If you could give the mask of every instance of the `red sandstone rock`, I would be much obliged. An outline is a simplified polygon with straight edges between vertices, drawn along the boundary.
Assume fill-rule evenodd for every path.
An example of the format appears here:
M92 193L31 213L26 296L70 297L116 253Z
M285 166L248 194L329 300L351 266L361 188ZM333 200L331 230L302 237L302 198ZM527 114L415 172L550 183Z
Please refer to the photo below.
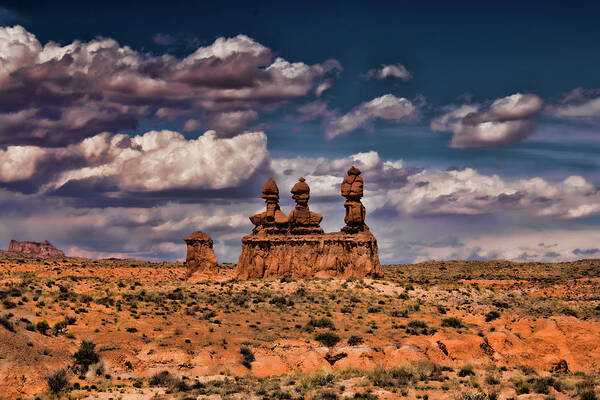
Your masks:
M296 205L287 219L289 226L282 223L277 223L279 192L275 182L271 179L264 185L262 196L267 201L267 211L249 218L256 226L251 234L242 238L242 249L234 275L239 279L278 277L294 277L298 278L327 277L341 278L356 277L379 277L384 275L379 261L377 241L364 223L365 210L360 200L363 194L363 181L357 168L352 167L342 185L342 194L347 197L346 208L346 227L340 232L325 234L319 225L323 217L309 210L310 188L303 177L291 189Z
M306 234L323 233L323 229L319 225L323 217L321 215L309 210L308 201L310 198L310 189L304 178L302 176L291 190L292 196L296 203L294 210L292 210L288 218L291 233L298 234Z
M64 258L65 256L64 252L56 248L49 242L47 240L43 242L27 241L21 241L11 240L9 245L8 252L13 253L17 255L29 257L50 258Z
M374 236L369 232L361 232L354 234L346 234L339 232L333 233L297 235L284 234L276 235L247 235L242 240L242 252L239 258L235 273L238 279L281 277L309 278L316 277L326 278L371 277L377 277L384 276L379 262L377 242Z
M186 275L186 279L190 279L193 275L200 274L214 273L218 272L217 265L217 260L213 248L213 241L211 237L204 232L198 231L189 236L184 239L187 245L186 266L187 266Z
M282 233L288 231L288 218L280 209L278 202L279 202L279 190L273 178L269 178L263 187L262 192L262 197L265 201L267 205L266 211L262 213L256 214L250 217L251 222L255 225L253 232L256 233L263 231L270 233Z
M360 201L363 195L364 182L362 177L360 176L361 172L358 168L352 166L348 171L348 176L345 177L341 185L341 195L347 199L344 205L346 209L346 215L344 221L347 225L341 229L342 231L348 233L353 233L368 230L368 228L365 223L366 209Z

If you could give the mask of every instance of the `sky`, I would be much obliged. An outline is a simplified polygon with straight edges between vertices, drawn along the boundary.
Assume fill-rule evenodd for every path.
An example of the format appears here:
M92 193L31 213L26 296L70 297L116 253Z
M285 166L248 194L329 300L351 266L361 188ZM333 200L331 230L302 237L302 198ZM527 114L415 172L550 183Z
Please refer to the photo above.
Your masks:
M71 255L95 258L114 257L159 260L185 259L184 237L199 229L212 236L220 262L237 262L242 236L252 231L248 216L265 209L260 190L270 176L279 184L282 211L289 213L294 205L289 190L302 175L311 188L310 209L323 215L325 231L338 231L344 224L344 199L340 195L340 183L352 164L363 170L367 223L377 238L383 263L419 262L434 259L504 259L520 261L563 261L600 257L600 6L597 2L353 2L154 2L8 2L0 3L0 244L15 240L48 240Z

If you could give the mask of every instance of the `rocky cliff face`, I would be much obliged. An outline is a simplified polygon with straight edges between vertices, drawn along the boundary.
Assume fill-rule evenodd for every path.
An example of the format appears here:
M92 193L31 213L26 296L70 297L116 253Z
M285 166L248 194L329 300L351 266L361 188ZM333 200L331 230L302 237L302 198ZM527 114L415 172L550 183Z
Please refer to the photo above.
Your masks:
M47 241L42 242L26 241L21 241L11 240L9 245L8 252L17 255L30 257L51 258L64 258L65 256L64 252L55 247Z
M204 232L198 231L189 236L184 239L187 245L186 266L187 266L186 275L186 279L189 279L194 276L204 274L217 273L217 260L213 248L213 241L211 237Z
M288 234L266 235L254 234L245 236L242 240L242 250L235 272L236 279L244 279L278 277L286 277L305 278L318 277L322 278L375 277L383 276L383 271L379 262L377 242L374 236L369 232L361 232L353 234L335 233L294 235Z

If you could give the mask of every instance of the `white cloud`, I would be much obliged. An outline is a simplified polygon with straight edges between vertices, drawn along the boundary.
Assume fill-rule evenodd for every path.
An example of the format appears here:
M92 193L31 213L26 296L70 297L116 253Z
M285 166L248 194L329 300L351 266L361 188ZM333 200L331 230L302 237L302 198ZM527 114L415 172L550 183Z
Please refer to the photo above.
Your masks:
M519 142L534 132L533 118L542 108L542 101L537 95L517 93L513 95L494 100L486 111L479 105L465 105L458 107L443 115L431 121L430 128L436 131L447 131L453 133L451 147L461 148L470 147L492 147Z
M333 138L347 133L367 124L376 119L381 119L393 122L407 122L417 120L420 116L418 107L405 98L399 98L391 94L385 95L363 103L356 107L346 114L331 120L327 128L326 133L327 138Z
M232 138L217 138L214 131L209 131L195 139L186 140L179 132L165 131L152 131L130 138L122 134L111 136L104 134L84 140L81 144L73 148L74 152L78 150L87 157L91 165L78 169L71 169L61 174L55 181L50 183L47 188L57 189L69 182L92 178L112 178L116 180L120 189L124 191L157 191L178 188L194 188L217 189L236 187L243 183L268 160L268 153L266 149L266 135L261 132L245 133Z
M404 81L409 81L412 77L411 73L408 71L404 65L397 63L399 64L382 65L376 69L372 69L367 72L367 78L384 79L390 77L398 78Z
M0 149L0 181L9 182L26 179L32 176L35 172L36 162L42 158L46 154L45 150L38 147L30 146L10 146L5 150Z

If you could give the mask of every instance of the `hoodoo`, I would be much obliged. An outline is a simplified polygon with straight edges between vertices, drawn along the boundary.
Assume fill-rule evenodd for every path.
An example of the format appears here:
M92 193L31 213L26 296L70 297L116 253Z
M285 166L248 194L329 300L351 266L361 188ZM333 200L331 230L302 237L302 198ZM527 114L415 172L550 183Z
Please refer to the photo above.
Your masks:
M186 264L186 279L188 279L195 275L208 274L216 274L218 271L217 259L213 249L213 241L211 237L204 232L198 231L189 236L184 239L187 245Z
M290 190L297 204L286 219L278 204L279 192L275 182L271 177L263 187L262 198L267 202L267 211L251 216L250 220L255 226L252 233L242 238L242 249L235 272L236 278L241 279L276 277L294 277L298 278L325 277L345 278L357 276L364 277L379 277L383 275L378 255L377 241L365 223L365 209L360 200L363 195L363 180L358 169L352 166L342 184L342 196L346 197L346 225L340 232L324 233L320 223L323 217L309 209L310 187L303 177Z

